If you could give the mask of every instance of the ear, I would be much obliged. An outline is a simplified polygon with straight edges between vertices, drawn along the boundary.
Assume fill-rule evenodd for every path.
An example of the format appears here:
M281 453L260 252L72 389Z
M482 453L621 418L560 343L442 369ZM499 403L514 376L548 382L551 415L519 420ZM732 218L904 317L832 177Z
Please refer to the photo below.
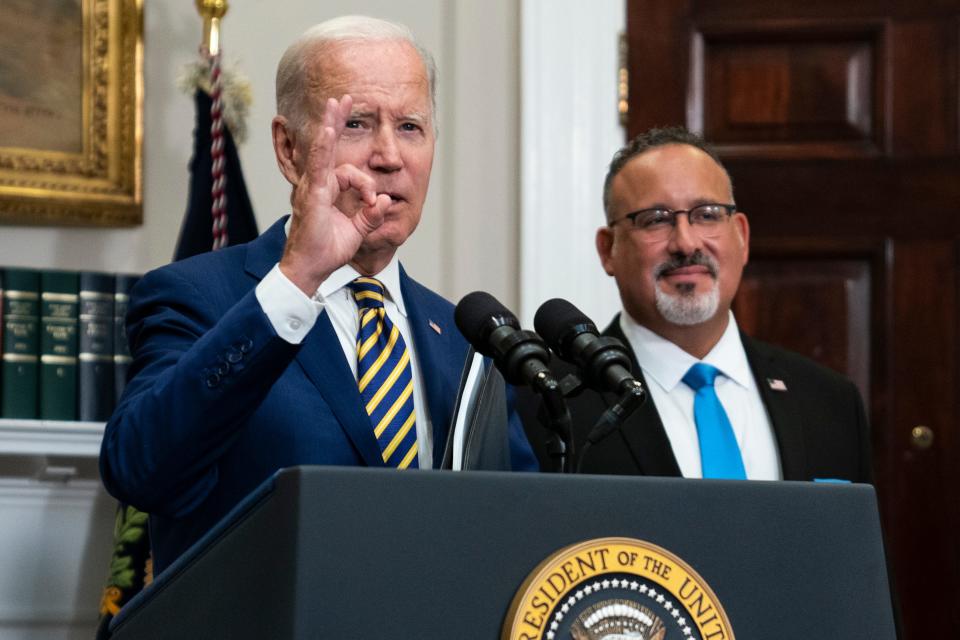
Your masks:
M748 219L745 213L738 211L733 215L733 221L739 238L741 242L742 256L742 264L746 265L749 258L749 249L750 231Z
M607 226L598 228L595 239L596 248L602 265L606 273L611 276L614 275L612 254L613 250L614 236L614 230Z
M298 162L297 141L289 122L285 117L279 115L274 117L271 126L272 137L275 154L279 169L286 179L293 185L298 185L301 173L298 168Z

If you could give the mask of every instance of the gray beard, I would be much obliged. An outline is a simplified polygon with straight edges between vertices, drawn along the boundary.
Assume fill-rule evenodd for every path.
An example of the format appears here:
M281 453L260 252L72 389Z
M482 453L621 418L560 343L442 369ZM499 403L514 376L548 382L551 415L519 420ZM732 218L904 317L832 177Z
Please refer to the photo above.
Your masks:
M684 326L689 326L703 323L714 317L719 307L719 289L718 282L714 280L713 287L705 294L696 294L692 290L682 291L676 295L666 293L655 282L655 306L663 318L672 324Z

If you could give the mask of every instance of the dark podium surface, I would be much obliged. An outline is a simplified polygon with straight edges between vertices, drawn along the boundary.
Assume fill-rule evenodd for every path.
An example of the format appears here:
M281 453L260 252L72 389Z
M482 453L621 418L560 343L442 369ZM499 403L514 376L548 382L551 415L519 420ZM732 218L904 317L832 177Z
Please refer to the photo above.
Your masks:
M843 639L893 640L895 634L874 489L865 485L776 482L707 481L659 478L388 470L318 467L282 470L122 610L112 626L117 640L167 638L289 639L309 638L498 639L512 599L536 565L564 546L606 536L623 536L655 543L683 559L706 581L724 607L737 640Z

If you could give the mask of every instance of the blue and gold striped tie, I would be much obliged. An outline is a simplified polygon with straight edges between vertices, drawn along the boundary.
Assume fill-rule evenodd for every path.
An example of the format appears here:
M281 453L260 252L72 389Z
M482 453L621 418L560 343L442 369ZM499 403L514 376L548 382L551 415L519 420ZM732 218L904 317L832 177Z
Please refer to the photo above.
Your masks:
M385 463L398 468L414 468L418 466L412 371L410 361L410 354L398 329L385 313L383 285L377 279L361 277L350 283L359 311L359 327L357 338L358 385Z

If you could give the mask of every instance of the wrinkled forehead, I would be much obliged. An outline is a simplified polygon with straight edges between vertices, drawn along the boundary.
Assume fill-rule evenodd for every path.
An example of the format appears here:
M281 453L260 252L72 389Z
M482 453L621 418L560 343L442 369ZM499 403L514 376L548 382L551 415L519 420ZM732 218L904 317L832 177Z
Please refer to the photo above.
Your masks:
M308 52L304 71L307 91L311 93L313 98L323 101L330 97L338 98L348 93L357 98L366 94L397 97L404 96L408 100L421 100L428 110L430 105L430 91L426 66L416 48L406 40L398 39L378 40L338 40L319 43Z

